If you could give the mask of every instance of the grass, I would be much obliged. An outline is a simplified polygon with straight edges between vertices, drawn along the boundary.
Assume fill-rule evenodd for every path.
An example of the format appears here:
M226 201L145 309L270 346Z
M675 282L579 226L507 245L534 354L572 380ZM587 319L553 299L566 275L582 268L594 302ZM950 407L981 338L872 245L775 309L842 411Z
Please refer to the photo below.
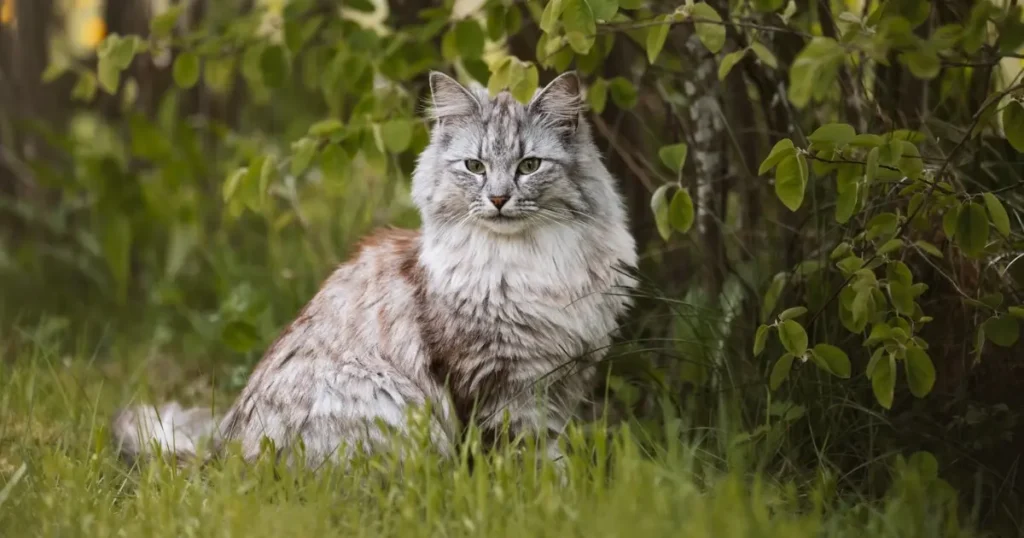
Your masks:
M173 467L158 460L132 468L119 460L109 442L107 421L115 408L141 395L154 399L185 393L182 385L146 369L153 358L153 344L142 336L101 355L84 346L67 353L52 332L35 332L0 362L0 536L247 536L448 536L684 536L696 538L769 537L907 537L974 536L959 525L955 506L926 461L896 469L892 490L884 499L847 498L813 483L794 484L766 470L753 473L741 453L718 450L685 430L666 432L675 441L654 446L628 425L611 428L599 424L576 428L570 438L565 482L527 446L518 457L507 448L475 458L471 469L464 456L447 462L422 449L403 462L387 456L358 458L350 468L288 469L269 460L250 465L230 456L204 469ZM474 452L479 445L471 443L465 451ZM196 398L212 397L200 391Z

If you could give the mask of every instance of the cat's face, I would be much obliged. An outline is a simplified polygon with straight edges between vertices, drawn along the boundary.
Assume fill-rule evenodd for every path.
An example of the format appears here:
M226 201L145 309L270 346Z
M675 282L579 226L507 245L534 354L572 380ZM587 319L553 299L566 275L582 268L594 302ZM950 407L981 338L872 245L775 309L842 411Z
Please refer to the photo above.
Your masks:
M491 99L484 88L469 90L443 74L433 73L430 80L436 121L429 148L422 158L433 160L430 167L433 177L428 192L418 200L432 217L442 222L475 225L500 234L519 234L536 227L565 224L587 216L589 210L584 192L574 179L580 140L579 121L582 102L578 77L571 73L562 75L538 92L529 104L523 105L505 91Z

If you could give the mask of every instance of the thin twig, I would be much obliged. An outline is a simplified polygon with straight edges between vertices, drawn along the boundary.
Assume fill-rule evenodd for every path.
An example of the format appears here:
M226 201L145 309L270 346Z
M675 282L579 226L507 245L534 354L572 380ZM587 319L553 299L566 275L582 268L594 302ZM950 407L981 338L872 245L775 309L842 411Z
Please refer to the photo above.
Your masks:
M657 188L645 172L636 162L625 148L619 144L615 135L603 120L603 119L595 115L593 118L593 123L616 152L623 160L626 165L638 178L648 191L653 192Z

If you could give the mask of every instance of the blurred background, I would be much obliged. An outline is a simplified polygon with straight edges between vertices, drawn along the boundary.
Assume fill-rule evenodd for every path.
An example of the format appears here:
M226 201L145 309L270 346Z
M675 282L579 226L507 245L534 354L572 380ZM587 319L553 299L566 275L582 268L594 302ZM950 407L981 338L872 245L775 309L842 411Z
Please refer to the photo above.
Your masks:
M647 428L650 444L666 443L661 425L683 418L706 443L747 446L760 467L789 477L871 495L884 490L892 456L917 450L931 451L984 523L1003 530L1019 526L1024 366L1020 363L1021 200L1024 109L1019 103L1024 25L1017 1L714 0L680 3L651 0L180 0L0 0L0 352L9 370L40 346L82 355L124 398L142 389L158 397L237 392L263 351L361 237L378 226L417 227L419 217L409 198L409 176L429 134L421 114L428 70L436 69L526 98L557 74L575 68L584 80L596 139L629 204L632 230L641 248L644 286L618 346L605 365L592 412Z

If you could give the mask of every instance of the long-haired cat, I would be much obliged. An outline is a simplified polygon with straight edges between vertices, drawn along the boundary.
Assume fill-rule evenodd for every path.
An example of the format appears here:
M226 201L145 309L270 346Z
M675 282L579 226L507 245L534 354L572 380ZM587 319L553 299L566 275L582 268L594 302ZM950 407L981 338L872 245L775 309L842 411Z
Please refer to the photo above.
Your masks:
M634 240L628 232L624 204L594 142L583 112L580 82L574 73L561 74L523 106L505 91L492 98L483 88L467 89L447 75L430 73L433 126L429 145L420 156L413 176L413 197L424 222L420 231L386 230L367 238L353 259L340 266L269 349L230 410L220 420L206 409L185 409L176 403L123 409L115 419L114 432L125 456L147 455L156 442L165 453L193 456L199 436L212 437L214 449L228 441L240 442L245 458L257 457L264 436L285 452L301 439L307 461L313 465L358 446L371 451L388 448L378 421L403 432L409 410L429 403L431 439L438 450L449 452L470 419L484 434L495 434L506 419L512 435L527 433L557 438L591 385L594 363L604 355L620 319L630 305L628 293L636 281L628 274L637 262ZM550 442L550 456L557 457L557 443Z

